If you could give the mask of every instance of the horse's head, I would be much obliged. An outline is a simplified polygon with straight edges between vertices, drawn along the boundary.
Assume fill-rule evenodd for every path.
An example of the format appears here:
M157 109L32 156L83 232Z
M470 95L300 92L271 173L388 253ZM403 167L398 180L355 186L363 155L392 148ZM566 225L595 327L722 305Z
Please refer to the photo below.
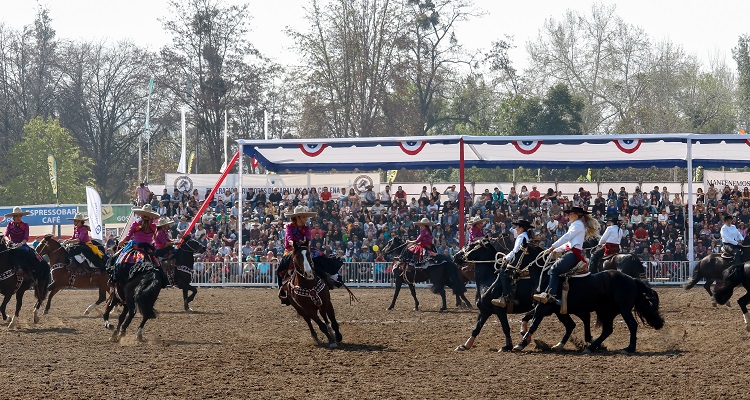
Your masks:
M184 239L179 248L184 251L188 252L192 254L199 253L203 253L206 251L206 247L196 240L191 238Z
M394 251L395 251L400 247L401 247L403 243L402 239L399 236L395 236L385 244L382 249L383 254L390 254Z
M53 265L59 262L65 262L67 259L67 250L50 234L46 234L36 247L35 251Z
M299 243L295 242L292 257L292 263L296 272L307 279L311 281L314 277L313 269L312 268L313 264L309 246L309 242L305 241Z

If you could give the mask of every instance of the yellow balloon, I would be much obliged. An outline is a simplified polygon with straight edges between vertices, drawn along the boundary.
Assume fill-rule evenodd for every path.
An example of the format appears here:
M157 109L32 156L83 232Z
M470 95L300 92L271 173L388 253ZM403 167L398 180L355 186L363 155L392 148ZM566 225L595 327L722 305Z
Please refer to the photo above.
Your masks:
M372 250L375 252L379 251L379 246L377 245L373 245Z

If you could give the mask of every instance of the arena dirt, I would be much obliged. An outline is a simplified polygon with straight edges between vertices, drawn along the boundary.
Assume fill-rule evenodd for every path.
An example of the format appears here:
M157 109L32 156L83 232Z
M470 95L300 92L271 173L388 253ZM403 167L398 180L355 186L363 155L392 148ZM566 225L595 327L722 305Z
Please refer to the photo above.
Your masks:
M486 325L471 352L452 351L468 337L476 315L474 311L452 309L438 314L439 298L425 290L418 290L422 311L414 312L408 292L403 291L394 311L385 311L393 291L386 289L354 289L361 302L350 306L344 292L337 290L333 295L345 343L337 351L314 345L303 321L296 316L292 308L279 306L275 290L262 288L201 289L193 306L195 314L181 312L181 292L171 288L163 291L156 305L160 316L146 325L145 344L133 340L139 317L135 319L127 338L120 343L110 343L98 312L86 317L81 312L96 297L94 291L68 290L57 294L51 313L32 326L30 304L25 305L17 328L0 330L5 353L0 359L0 372L5 378L2 398L112 398L121 399L218 398L375 399L500 398L733 398L750 391L750 381L746 380L749 336L733 297L732 308L712 308L705 292L700 287L687 292L677 288L659 289L666 326L660 332L644 326L639 327L638 355L626 356L616 352L627 345L627 329L622 321L617 322L614 335L604 343L610 351L585 356L576 349L583 335L580 326L563 353L543 352L532 347L521 353L496 353L502 342L500 326L495 317ZM535 338L554 345L563 332L555 317L546 319ZM513 318L514 341L518 341L519 319Z

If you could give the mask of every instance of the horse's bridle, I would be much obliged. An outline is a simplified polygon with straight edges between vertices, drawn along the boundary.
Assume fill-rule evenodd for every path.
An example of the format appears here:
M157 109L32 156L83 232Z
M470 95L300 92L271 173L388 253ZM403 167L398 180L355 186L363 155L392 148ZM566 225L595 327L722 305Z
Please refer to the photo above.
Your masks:
M304 267L302 272L301 273L297 267L296 257L292 257L291 263L292 262L294 266L294 272L301 277L305 279L309 279L304 275ZM310 254L309 243L308 246L304 248L300 248L300 250L306 250L307 252L305 256L306 257L310 257ZM312 265L311 259L309 261Z
M48 247L48 241L53 239L49 238L46 238L42 240L42 241L37 247L37 248L41 247L42 248L37 251L37 253L41 254L41 251L47 247ZM61 250L65 250L63 245L61 243L57 243L61 246L57 249L53 250L48 253L51 254Z

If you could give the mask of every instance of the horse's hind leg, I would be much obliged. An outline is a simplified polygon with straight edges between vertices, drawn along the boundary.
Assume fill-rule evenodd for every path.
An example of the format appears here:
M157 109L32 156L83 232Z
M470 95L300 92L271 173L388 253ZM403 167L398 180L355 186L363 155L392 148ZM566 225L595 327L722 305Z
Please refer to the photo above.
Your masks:
M44 312L45 316L49 312L51 304L51 301L55 294L61 290L62 288L57 286L56 282L53 281L48 287L48 291L49 293L46 304Z
M317 313L309 317L314 321L315 321L319 328L326 336L330 347L336 347L335 344L335 339L328 331L328 326L318 317Z
M632 313L632 307L630 308L623 308L621 315L629 330L630 336L629 346L622 350L622 354L630 354L636 352L637 331L638 325Z
M109 322L109 316L114 307L118 304L118 300L116 295L112 294L107 302L103 316L104 324L105 328L114 330L115 326Z
M408 286L415 303L414 311L418 311L419 309L419 302L416 295L415 286L413 283L409 283ZM443 308L446 308L445 302L444 291L443 294Z
M505 346L498 351L505 352L512 351L513 348L511 334L511 330L509 322L507 313L505 311L498 308L495 308L497 316L501 323L502 330L505 337L506 342Z
M23 300L23 296L25 292L24 284L16 293L16 307L14 315L11 319L11 320L8 326L10 328L17 324L17 319L19 316L20 310L22 306Z
M613 331L613 324L615 315L597 313L597 317L599 322L601 323L602 329L600 336L595 339L584 351L586 353L591 353L598 350L605 339L610 336Z
M395 288L393 297L392 302L388 308L386 309L391 311L394 307L403 283L403 279L401 275L399 274L394 274L396 275L395 284Z
M333 331L333 334L337 343L342 343L342 336L340 332L340 328L335 315L335 311L330 301L325 310L325 314L326 314L330 321L330 325Z
M592 337L591 330L591 324L590 313L584 313L578 316L581 320L584 328L584 339L585 343L591 343L593 339Z
M553 346L552 350L562 350L569 339L576 325L572 319L569 314L556 314L559 321L563 324L565 328L565 332L560 342Z
M127 303L123 305L123 309L118 318L118 324L115 330L114 330L110 339L111 342L118 342L120 337L121 337L120 332L121 334L121 328L126 317L129 311ZM124 331L123 334L124 336Z
M316 344L320 345L321 343L313 326L309 317L305 316L303 318L307 324L310 331L312 337Z
M717 303L714 297L713 293L711 289L711 286L714 282L714 280L706 278L706 280L703 286L706 291L710 297L712 302L712 307L717 307Z
M477 321L469 339L462 345L459 346L454 350L459 351L468 350L472 348L474 343L482 328L488 319L492 314L481 306L480 305L477 317Z
M2 304L0 304L0 312L4 321L7 320L6 308L12 296L12 293L7 293L9 294L4 294L4 298L2 302Z
M743 296L738 299L737 302L743 314L745 325L746 330L750 331L750 313L748 312L747 305L750 300L750 288L747 293Z
M97 306L106 300L106 290L100 287L99 292L99 296L96 302L95 302L88 306L84 312L84 315L89 315L92 310Z

